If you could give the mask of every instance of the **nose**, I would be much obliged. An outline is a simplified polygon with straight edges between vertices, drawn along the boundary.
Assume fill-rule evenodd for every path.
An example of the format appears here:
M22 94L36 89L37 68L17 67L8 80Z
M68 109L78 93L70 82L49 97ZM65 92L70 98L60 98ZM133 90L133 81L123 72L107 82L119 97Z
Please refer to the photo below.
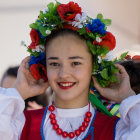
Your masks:
M64 79L70 76L70 68L69 70L68 66L64 65L60 67L58 75L61 79Z

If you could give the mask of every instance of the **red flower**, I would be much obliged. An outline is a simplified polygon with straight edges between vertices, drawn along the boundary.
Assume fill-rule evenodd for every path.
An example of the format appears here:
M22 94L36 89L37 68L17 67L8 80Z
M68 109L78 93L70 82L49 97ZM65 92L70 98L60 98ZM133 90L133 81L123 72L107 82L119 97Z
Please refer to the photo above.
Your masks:
M74 27L70 24L63 24L63 28L66 29L70 29L76 31L79 29L75 27Z
M136 55L132 57L132 60L139 60L140 62L140 55Z
M30 49L35 49L39 42L39 35L37 31L33 29L32 29L30 33L30 35L32 42L29 46Z
M30 68L32 76L37 80L43 79L45 83L47 80L47 73L46 69L42 64L38 63L39 64L32 64Z
M127 60L131 60L131 56L129 55L128 55L124 58Z
M57 11L62 19L65 21L72 21L70 22L74 21L74 19L76 15L77 14L81 14L81 6L80 8L78 4L73 2L69 2L68 4L60 4L57 9Z
M91 32L86 26L86 32L89 33Z
M114 49L116 44L116 40L113 34L109 32L108 32L104 35L106 36L101 37L102 41L101 42L97 42L96 39L93 43L93 45L96 45L105 46L109 48L109 50L113 50Z

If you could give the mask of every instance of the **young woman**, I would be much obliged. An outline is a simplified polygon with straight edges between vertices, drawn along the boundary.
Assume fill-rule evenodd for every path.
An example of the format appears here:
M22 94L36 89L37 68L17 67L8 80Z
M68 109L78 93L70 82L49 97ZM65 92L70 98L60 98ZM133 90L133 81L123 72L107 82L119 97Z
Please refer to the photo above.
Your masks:
M126 140L139 139L140 123L140 99L139 95L135 95L135 92L131 89L128 75L123 67L117 64L116 66L120 72L116 74L119 80L119 84L112 84L106 88L101 87L96 80L96 79L101 83L100 78L103 74L93 76L93 70L99 70L98 64L103 65L100 63L95 63L97 58L89 48L90 42L87 43L85 36L81 36L72 26L67 25L67 28L63 23L63 28L54 28L54 23L52 27L47 23L53 21L48 19L46 23L52 30L52 33L45 38L45 52L46 56L44 60L42 53L37 51L40 46L35 47L36 36L35 35L32 43L30 46L32 57L28 57L23 60L18 71L18 76L13 88L9 89L0 88L0 136L2 140L19 140L17 139L26 140L63 140L61 139L68 140L104 140ZM96 107L92 105L90 101L94 102L93 98L89 100L89 93L92 78L94 82L94 86L100 93L104 97L110 100L120 103L120 109L121 119L119 120L116 116L112 117L102 114L97 110L102 110L103 107L97 102ZM48 108L34 111L26 111L23 115L24 103L23 99L42 94L49 85L54 90L54 99ZM54 6L51 2L49 6L48 14L55 12L56 16L63 9L67 9L74 6L78 9L78 5L72 2L66 5L58 3ZM43 62L46 60L47 77L46 78ZM69 11L64 16L70 16L73 12ZM38 81L41 77L47 82ZM37 27L36 25L40 26L41 22L39 22L33 25ZM39 27L37 31L33 29L33 32L39 31ZM109 66L113 67L112 62ZM80 25L84 25L81 21ZM98 101L95 97L94 101ZM58 13L53 8L57 9ZM39 35L39 39L42 40L42 39ZM40 61L37 60L40 56ZM103 61L107 64L109 62ZM40 15L40 18L44 17ZM39 56L37 56L38 52Z

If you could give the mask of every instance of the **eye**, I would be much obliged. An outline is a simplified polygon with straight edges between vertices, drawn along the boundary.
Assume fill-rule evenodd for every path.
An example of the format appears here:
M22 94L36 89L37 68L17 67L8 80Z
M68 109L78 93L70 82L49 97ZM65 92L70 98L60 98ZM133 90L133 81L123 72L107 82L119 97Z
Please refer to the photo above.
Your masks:
M72 66L77 66L82 64L79 62L72 62Z
M60 65L61 64L54 62L52 62L48 65L56 67Z

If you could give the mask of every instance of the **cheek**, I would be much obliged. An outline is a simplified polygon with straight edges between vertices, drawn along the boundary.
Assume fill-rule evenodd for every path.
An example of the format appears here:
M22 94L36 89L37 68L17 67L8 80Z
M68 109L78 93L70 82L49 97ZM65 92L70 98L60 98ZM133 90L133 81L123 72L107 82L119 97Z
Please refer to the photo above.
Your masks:
M47 72L48 82L50 83L54 80L55 80L57 76L57 72L54 70L47 68Z
M86 81L84 80L88 81L86 80L90 81L91 77L92 70L91 65L90 67L86 67L85 69L85 67L81 69L76 69L78 70L73 71L74 74L79 80Z

